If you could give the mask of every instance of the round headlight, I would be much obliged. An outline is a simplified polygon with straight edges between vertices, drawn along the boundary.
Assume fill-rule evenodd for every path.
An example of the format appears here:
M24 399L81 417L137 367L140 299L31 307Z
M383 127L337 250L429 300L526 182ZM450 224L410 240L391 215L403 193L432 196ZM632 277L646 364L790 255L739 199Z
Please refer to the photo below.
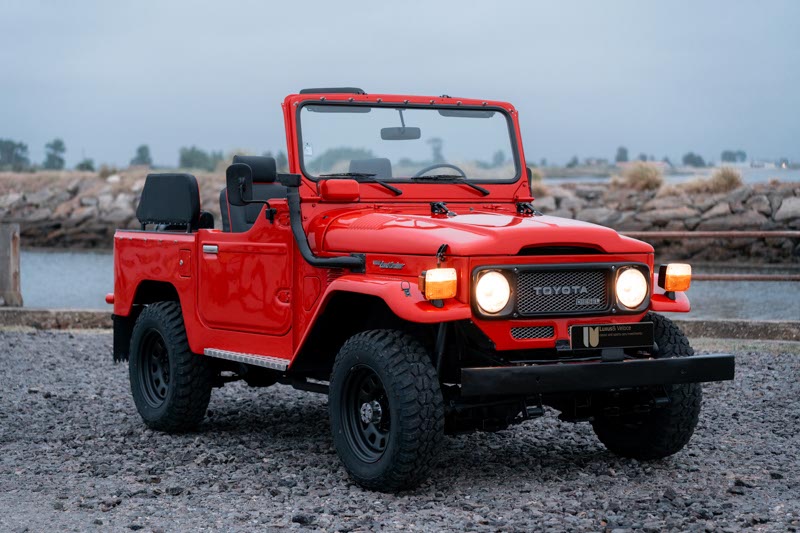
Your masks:
M495 271L491 271L482 275L477 283L475 292L476 300L480 308L485 312L491 314L497 313L505 308L509 301L511 292L509 283L506 277L500 273Z
M630 309L634 309L640 306L647 295L648 289L648 283L643 273L639 270L635 268L627 268L618 275L616 283L616 295L619 302L624 306Z

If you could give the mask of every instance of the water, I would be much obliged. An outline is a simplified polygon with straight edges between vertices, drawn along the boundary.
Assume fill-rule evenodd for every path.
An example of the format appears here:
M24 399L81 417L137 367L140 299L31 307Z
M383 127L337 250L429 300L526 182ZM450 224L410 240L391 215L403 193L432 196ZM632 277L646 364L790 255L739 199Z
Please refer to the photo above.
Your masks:
M793 169L736 167L741 174L744 182L748 184L767 183L773 179L776 179L783 182L800 181L800 169ZM554 184L561 183L607 183L611 178L604 176L588 176L550 177L545 178L545 182L549 182ZM665 183L674 184L680 183L692 180L699 176L710 176L715 169L711 168L709 169L698 169L697 173L683 174L668 174L664 176Z
M105 303L104 298L106 294L113 291L113 255L109 252L65 251L22 250L20 268L23 299L25 307L44 308L95 309L110 310L111 306Z
M26 307L89 309L110 310L111 306L104 303L105 294L113 291L113 257L108 252L23 250L21 259L22 288ZM800 320L800 282L694 282L688 293L693 308L686 318L703 319L731 318L735 319ZM712 267L695 266L695 273L727 273L744 272L768 274L799 273L800 267L748 267L744 269L736 267L721 267L717 265Z

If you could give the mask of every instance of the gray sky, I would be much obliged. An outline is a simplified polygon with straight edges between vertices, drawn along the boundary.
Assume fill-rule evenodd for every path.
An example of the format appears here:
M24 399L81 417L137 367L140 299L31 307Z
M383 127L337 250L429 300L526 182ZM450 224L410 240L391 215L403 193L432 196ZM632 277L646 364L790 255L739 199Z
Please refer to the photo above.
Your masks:
M4 0L0 20L0 137L27 142L33 161L43 160L43 144L59 135L66 141L68 166L74 165L84 154L99 163L127 164L138 144L149 143L156 164L176 165L179 147L193 144L206 149L266 151L285 147L280 101L302 87L352 85L373 92L449 95L511 101L520 110L526 154L530 161L564 162L573 155L613 158L617 145L626 145L633 156L641 152L675 160L691 149L717 161L722 149L743 149L751 156L800 158L800 1L611 2L320 2L309 0L288 2L106 1Z

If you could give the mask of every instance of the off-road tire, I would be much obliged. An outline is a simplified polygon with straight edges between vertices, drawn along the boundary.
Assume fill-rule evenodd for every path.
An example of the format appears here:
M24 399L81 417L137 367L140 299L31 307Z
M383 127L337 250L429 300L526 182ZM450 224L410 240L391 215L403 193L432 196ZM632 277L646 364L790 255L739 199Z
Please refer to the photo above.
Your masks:
M646 414L632 414L621 416L597 416L592 423L595 433L608 450L618 455L643 460L652 460L664 458L681 450L689 441L697 424L702 402L702 386L698 382L689 384L669 385L665 387L669 402L665 407L656 409ZM659 358L678 357L691 357L694 353L684 333L669 319L654 313L648 313L642 321L654 323L654 339L657 346Z
M371 330L354 335L342 347L336 357L331 376L329 399L329 412L335 448L347 471L354 481L366 489L387 492L392 492L415 487L428 475L435 464L444 433L444 405L437 374L424 347L412 335L394 330ZM382 452L375 452L376 458L363 459L364 453L358 451L348 431L354 427L352 421L348 422L348 409L354 408L348 388L359 373L375 373L383 388L389 422L385 448Z
M132 332L129 365L129 374L132 394L138 411L145 423L152 429L168 432L183 432L195 429L203 420L209 403L213 381L213 375L210 363L206 357L192 353L188 343L180 306L178 302L159 302L147 306L138 316ZM157 391L153 392L152 381L148 381L149 364L148 348L160 340L166 352L165 359L160 345L157 350L161 353L163 372L167 377L168 383L159 382Z

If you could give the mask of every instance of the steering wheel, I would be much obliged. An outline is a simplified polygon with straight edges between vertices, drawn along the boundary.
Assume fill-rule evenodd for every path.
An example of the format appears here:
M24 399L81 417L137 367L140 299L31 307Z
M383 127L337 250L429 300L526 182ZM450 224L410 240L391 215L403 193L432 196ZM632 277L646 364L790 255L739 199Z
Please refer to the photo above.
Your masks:
M449 168L457 171L462 177L466 178L466 174L462 169L455 165L447 163L435 163L437 164L430 165L420 170L414 174L413 178L421 177L428 172L434 169L439 168Z

